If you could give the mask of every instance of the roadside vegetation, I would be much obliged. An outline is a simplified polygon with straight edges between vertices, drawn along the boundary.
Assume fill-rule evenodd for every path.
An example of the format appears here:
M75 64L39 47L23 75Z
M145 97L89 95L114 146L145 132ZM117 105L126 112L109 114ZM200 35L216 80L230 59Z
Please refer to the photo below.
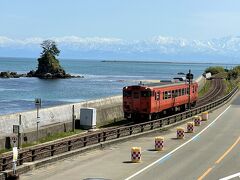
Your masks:
M72 136L83 132L83 130L79 129L75 129L74 133L73 131L65 132L56 133L52 135L50 135L46 137L39 139L39 141L38 142L28 143L22 145L23 149L25 147L27 147L35 145L44 143L56 140L63 138Z
M121 118L116 119L115 117L115 119L107 121L108 122L102 123L97 125L98 128L105 128L117 126L125 125L130 122L129 121L129 120L122 118Z
M201 96L202 97L211 89L212 85L210 80L207 80L205 84L198 94L200 99Z
M224 79L226 86L226 93L229 93L237 84L239 87L240 83L240 65L239 65L237 66L236 66L231 69L226 69L220 66L213 66L209 67L205 70L205 74L206 73L210 72L214 77L216 77Z
M220 73L226 72L225 71L225 69L221 66L210 66L212 67L208 67L205 71L207 74L209 72L213 75Z

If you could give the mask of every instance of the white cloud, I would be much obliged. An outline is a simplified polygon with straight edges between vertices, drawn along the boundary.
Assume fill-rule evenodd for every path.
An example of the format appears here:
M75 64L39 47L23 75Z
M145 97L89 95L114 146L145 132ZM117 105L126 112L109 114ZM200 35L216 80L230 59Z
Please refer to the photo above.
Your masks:
M74 36L55 37L49 38L34 37L22 39L17 39L9 38L4 36L0 36L0 44L3 45L11 45L9 44L16 45L22 45L37 44L41 44L43 40L50 39L51 39L55 41L60 44L89 44L93 43L100 44L118 44L123 43L123 40L118 38L114 38L98 37L86 37L86 38Z

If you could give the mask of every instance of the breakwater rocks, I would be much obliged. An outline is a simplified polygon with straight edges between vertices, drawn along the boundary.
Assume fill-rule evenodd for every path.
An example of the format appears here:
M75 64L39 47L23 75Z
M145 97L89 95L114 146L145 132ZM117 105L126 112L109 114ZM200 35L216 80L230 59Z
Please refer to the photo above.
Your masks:
M0 78L12 78L29 77L37 77L43 79L57 79L59 78L63 79L70 78L84 78L84 76L75 76L65 73L58 72L54 73L43 73L37 74L36 71L30 71L29 73L25 74L19 74L16 72L4 71L6 72L0 72Z
M84 76L74 76L67 73L64 72L66 71L61 71L45 72L39 72L38 70L36 71L32 71L34 70L30 71L31 72L27 73L27 77L37 77L43 79L60 79L75 78L84 78Z
M11 72L8 71L4 72L0 72L0 78L16 78L25 77L28 75L24 74L17 74L17 72Z

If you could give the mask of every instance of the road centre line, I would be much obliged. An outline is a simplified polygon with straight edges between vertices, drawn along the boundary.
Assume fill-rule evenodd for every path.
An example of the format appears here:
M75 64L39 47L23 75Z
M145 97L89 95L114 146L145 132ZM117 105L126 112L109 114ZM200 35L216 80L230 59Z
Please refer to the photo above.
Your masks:
M232 146L219 158L215 163L216 164L220 163L227 154L235 147L240 140L240 135L238 138Z
M225 156L235 147L240 140L240 135L238 138L230 148L214 163L217 164L222 161ZM208 176L206 175L210 173L209 172L215 167L213 166L207 170L202 176L198 178L198 180L202 180L205 176ZM210 171L208 170L211 169Z
M202 176L197 179L197 180L201 180L205 177L211 172L213 168L208 168L208 169Z
M167 156L171 155L189 143L206 130L221 117L231 106L230 104L221 114L217 116L217 118L213 121L201 131L189 140L186 142L182 144L173 150L157 160L150 164L144 168L140 170L132 175L126 178L125 180L129 180L133 178L138 175L144 171L148 169L159 162L166 158Z

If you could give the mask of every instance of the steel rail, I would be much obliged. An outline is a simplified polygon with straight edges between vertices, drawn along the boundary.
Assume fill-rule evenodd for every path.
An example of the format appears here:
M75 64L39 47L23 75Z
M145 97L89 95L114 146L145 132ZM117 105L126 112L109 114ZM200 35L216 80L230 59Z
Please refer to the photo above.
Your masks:
M211 91L201 98L200 97L197 103L197 107L199 107L207 103L211 102L215 100L222 94L223 94L224 89L224 85L223 84L222 79L215 79L211 80L213 81L213 89Z

